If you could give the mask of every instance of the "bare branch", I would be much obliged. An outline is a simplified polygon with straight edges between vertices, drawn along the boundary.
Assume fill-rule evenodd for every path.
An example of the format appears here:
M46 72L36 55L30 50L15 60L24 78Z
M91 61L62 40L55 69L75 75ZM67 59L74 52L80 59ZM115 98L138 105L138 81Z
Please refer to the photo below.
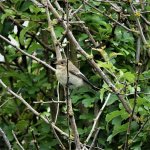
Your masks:
M34 114L40 118L45 122L48 124L50 124L49 120L44 117L45 116L40 115L40 113L39 113L26 102L22 97L23 96L20 96L13 92L10 88L6 86L2 80L0 78L0 84L11 94L17 98L24 104L25 104L30 111ZM55 130L56 130L61 134L67 137L69 137L68 134L67 134L60 129L56 126L55 125L53 122L51 124ZM72 139L74 138L72 137L71 137Z
M52 21L50 17L49 10L48 8L49 0L47 0L47 4L46 11L48 23L48 30L50 33L51 37L54 47L56 53L57 59L58 60L62 59L61 53L60 50L59 44L57 40L55 32L53 26Z
M86 4L100 13L107 17L111 20L115 22L117 24L125 29L130 32L137 33L139 32L134 30L135 29L130 29L123 24L122 24L116 20L114 19L110 16L101 11L89 3L87 2L85 2Z
M136 54L136 64L138 64L140 60L140 56L141 48L141 37L138 37L137 43Z
M20 148L21 150L25 150L23 147L20 143L16 136L14 131L12 129L12 133L16 141L16 142Z
M7 146L9 150L13 150L9 141L6 135L2 129L0 127L0 134L3 138L5 142L5 143Z
M42 46L46 49L47 49L53 53L54 53L53 49L49 46L46 44L41 40L39 38L36 34L37 33L27 31L28 36L29 35L34 39ZM7 18L20 28L22 29L25 27L18 21L19 20L14 18L10 16ZM1 11L5 13L5 7L2 6L4 5L0 5L0 9L3 10Z
M54 122L55 124L57 121L57 120L59 112L60 101L59 88L59 82L57 85L57 98L58 96L57 103L58 101L57 105L57 109ZM62 102L66 103L66 101L64 101Z
M50 69L55 72L55 69L48 64L44 61L40 60L40 59L32 55L27 53L15 45L16 44L11 43L11 41L10 41L4 37L5 36L0 35L0 38L12 46L23 54L33 59L42 64Z
M58 104L59 103L63 104L64 103L65 104L67 102L63 101L47 101L43 102L45 101L41 101L37 102L35 101L32 103L39 104L37 103L44 104L49 104L54 103Z
M32 132L33 142L35 146L36 150L40 150L40 148L37 141L33 130L30 132Z
M94 118L94 122L90 133L84 143L88 143L88 142L90 139L92 135L95 130L95 128L100 116L102 113L105 107L106 106L111 94L109 93L107 97L105 102L102 107L99 111L95 119Z
M91 34L88 28L88 27L85 26L83 22L81 25L83 26L81 26L85 31L86 33L89 37L91 42L93 43L94 47L98 47L99 43L98 45L98 41L97 43ZM80 18L76 15L77 20L81 21Z
M141 14L141 18L144 20L147 25L150 25L150 21L149 21L142 15Z
M136 15L135 17L135 21L136 19L137 24L141 37L144 44L147 44L147 41L143 33L143 30L138 17ZM130 5L130 6L133 13L135 15L135 10L133 9L135 9L132 4L131 2ZM137 10L136 9L136 11L137 11Z
M56 132L53 126L51 126L53 130L53 132L56 138L60 144L60 145L62 149L62 150L66 150L66 149L59 137Z
M135 110L135 108L137 104L137 91L139 79L140 73L140 66L138 66L137 70L138 68L137 72L137 76L134 83L134 88L135 86L134 91L134 100L132 112L129 119L128 126L126 134L126 138L125 143L124 150L128 150L129 148L128 142L131 130L131 125L133 118Z
M100 130L100 128L98 128L95 134L94 138L90 147L89 150L92 150L94 146L96 140L99 132Z

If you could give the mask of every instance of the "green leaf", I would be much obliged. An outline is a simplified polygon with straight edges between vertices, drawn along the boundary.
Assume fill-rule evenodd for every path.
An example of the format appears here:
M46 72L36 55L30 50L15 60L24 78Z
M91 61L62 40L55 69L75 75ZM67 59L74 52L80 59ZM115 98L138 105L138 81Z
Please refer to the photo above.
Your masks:
M20 11L25 11L29 9L29 8L32 4L32 2L30 1L26 1L22 4L24 5L21 5Z
M81 114L79 118L82 120L89 120L93 121L93 116L94 118L93 114L83 114L82 116Z
M82 100L82 104L86 107L90 107L88 108L93 107L93 103L95 100L95 98L90 97L86 98L86 96L84 100Z
M19 121L18 121L16 125L16 129L21 131L21 132L25 130L28 126L29 125L29 121L27 120L21 120Z
M81 97L77 95L73 95L72 97L71 95L72 101L74 104L78 102L81 98Z
M113 137L118 134L124 132L126 132L128 127L128 123L126 123L124 124L119 126L115 126L112 134Z
M56 26L55 29L55 33L57 37L57 38L61 38L63 35L64 29L62 27L58 26Z
M31 13L35 13L35 14L39 13L42 9L43 8L39 8L33 5L30 5L29 8Z
M134 74L130 72L126 72L125 74L124 72L124 78L128 80L129 82L133 83L135 80L135 75Z
M16 112L17 105L15 103L14 99L7 97L8 103L7 101L6 106L5 104L2 110L1 109L2 112L0 113L12 115Z
M120 111L117 110L112 112L108 114L107 114L105 119L107 122L107 123L111 121L113 119L118 116L120 116Z
M9 15L10 16L14 15L15 13L16 12L10 9L5 9L5 13Z
M98 62L98 66L104 68L108 69L112 69L114 67L113 64L109 63L110 62L106 62L96 61Z
M104 88L103 87L100 91L100 100L103 101L104 95L104 94L107 90Z
M46 135L44 134L49 133L50 129L50 126L47 124L40 124L39 129L42 135Z
M21 45L24 45L25 37L26 32L27 32L34 28L35 26L36 28L36 24L35 24L25 27L21 30L19 38L20 40Z
M118 98L116 94L111 94L109 99L107 103L107 106L112 105L117 99L118 101Z
M149 79L150 77L150 70L146 71L145 71L142 73L145 79Z

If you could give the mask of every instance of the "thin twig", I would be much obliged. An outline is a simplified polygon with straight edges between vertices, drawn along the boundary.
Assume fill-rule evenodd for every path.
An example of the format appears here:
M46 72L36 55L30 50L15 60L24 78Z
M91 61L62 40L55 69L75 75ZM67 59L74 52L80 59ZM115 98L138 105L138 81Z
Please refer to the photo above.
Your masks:
M147 44L147 41L143 33L143 30L139 20L138 16L135 16L135 21L136 19L137 24L140 34L141 37L144 44ZM136 8L134 8L132 3L130 3L130 7L134 15L135 15L135 11L137 10L133 10Z
M50 17L48 6L49 4L49 0L47 0L46 12L47 16L48 24L48 30L50 33L53 44L56 54L57 60L63 59L62 58L59 45L57 39L53 26L52 21Z
M21 150L25 150L21 144L20 143L15 134L13 130L12 129L12 133L16 141L16 142L21 149Z
M5 142L5 143L7 146L9 150L13 150L9 141L4 131L0 128L0 134L3 138Z
M4 106L9 100L8 98L8 100L4 102L4 103L0 105L0 108Z
M51 126L54 134L59 143L61 148L63 149L61 150L66 150L66 149L59 137L56 132L53 126Z
M139 134L143 129L148 122L150 118L150 117L147 117L147 119L143 124L139 130L136 134L132 139L133 143L134 141Z
M141 46L141 37L139 36L137 40L137 44L136 53L136 64L138 64L140 60Z
M135 33L137 33L139 32L132 29L130 29L116 20L111 17L113 16L108 15L105 13L99 10L99 9L95 7L91 4L87 2L85 2L86 4L97 11L110 19L120 26L127 30L127 31Z
M86 33L89 37L90 41L93 43L94 47L98 47L99 43L98 45L98 42L96 42L89 30L88 27L85 26L83 22L82 24L81 24L83 29L84 29ZM76 15L77 20L81 21L79 17Z
M40 150L40 148L37 141L33 130L32 129L31 134L32 132L33 142L35 146L36 150Z
M92 135L95 130L96 125L100 117L100 116L102 113L105 107L106 106L109 99L111 95L111 93L109 93L107 97L105 102L102 107L99 111L95 119L94 118L94 122L90 133L84 143L88 143L88 142L90 139Z
M72 17L78 13L82 8L84 5L82 4L71 14L71 18Z
M45 122L48 124L50 124L49 120L44 117L45 116L40 115L40 113L38 112L27 103L22 97L23 96L20 96L14 92L8 87L4 84L4 83L0 78L0 84L11 94L17 98L25 105L26 105L27 108L34 114L40 118ZM52 122L51 124L53 127L53 129L54 127L56 131L57 130L60 134L65 136L68 137L68 134L64 132L60 129ZM72 139L74 138L72 137L71 137Z
M95 134L94 138L90 147L89 150L92 150L94 146L96 140L99 132L100 130L100 128L98 128Z
M60 101L59 88L59 84L58 82L57 89L57 97L58 97L57 101L58 99L57 104L57 109L54 122L56 124L59 112ZM65 103L67 102L63 101L61 101Z
M39 103L44 104L48 104L55 103L57 104L60 103L58 104L63 103L61 104L65 103L64 104L67 102L63 101L41 101L37 102L39 101L35 101L32 103L38 104Z
M0 35L0 38L9 44L22 53L27 56L33 59L42 64L50 69L55 72L55 69L48 64L44 61L43 61L36 57L32 55L27 53L18 47L10 41L4 37L5 36Z
M142 15L141 14L141 18L144 20L147 25L150 25L150 21L149 21Z
M68 59L67 60L67 69L66 67L67 71L67 82L65 92L66 90L65 94L66 92L67 112L67 122L68 128L69 140L68 138L69 150L71 150L72 149L71 144L71 140L70 135L71 137L70 125L70 121L72 124L71 116L74 115L73 112L71 102L70 96L69 85L69 81L70 75L69 77L68 63ZM68 4L69 5L67 0L63 2L65 3L65 5L66 19L67 19L66 28L66 33L68 32L69 28L69 8ZM76 149L79 149L80 150L80 142L77 137L76 135L78 135L78 131L77 134L73 127L72 125L71 127L72 130L75 134L75 143ZM69 51L69 44L67 47L67 59L68 57ZM73 124L75 127L76 129L76 124Z
M129 148L128 142L130 134L131 129L131 125L133 118L133 114L134 116L135 109L137 102L137 91L139 79L140 73L140 67L139 65L137 72L137 77L135 81L134 88L135 86L134 91L134 102L132 112L129 119L128 126L126 134L126 140L125 141L124 150L128 150Z

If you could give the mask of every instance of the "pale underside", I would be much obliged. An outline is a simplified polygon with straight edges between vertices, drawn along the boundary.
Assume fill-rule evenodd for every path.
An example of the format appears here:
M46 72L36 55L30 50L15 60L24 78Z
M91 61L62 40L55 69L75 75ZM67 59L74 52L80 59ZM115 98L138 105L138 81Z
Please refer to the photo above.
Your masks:
M75 75L74 75L71 73L69 73L68 84L70 89L71 88L76 88L84 85L84 81L80 78ZM63 70L60 68L56 70L56 74L57 78L61 85L62 84L64 86L66 86L67 82L67 71Z

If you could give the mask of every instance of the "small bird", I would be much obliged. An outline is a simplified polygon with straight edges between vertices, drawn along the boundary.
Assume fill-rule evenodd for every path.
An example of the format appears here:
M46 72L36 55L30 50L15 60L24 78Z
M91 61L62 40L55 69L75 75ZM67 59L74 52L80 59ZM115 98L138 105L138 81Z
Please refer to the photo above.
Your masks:
M68 67L68 85L71 90L72 89L80 87L86 85L88 85L93 89L97 91L99 90L99 88L95 86L91 83L90 82L80 71L69 59L67 62L67 59L60 59L62 60L58 60L55 64L57 65L56 68L56 76L59 82L64 86L66 86L67 84L67 65ZM68 62L68 66L67 64Z

